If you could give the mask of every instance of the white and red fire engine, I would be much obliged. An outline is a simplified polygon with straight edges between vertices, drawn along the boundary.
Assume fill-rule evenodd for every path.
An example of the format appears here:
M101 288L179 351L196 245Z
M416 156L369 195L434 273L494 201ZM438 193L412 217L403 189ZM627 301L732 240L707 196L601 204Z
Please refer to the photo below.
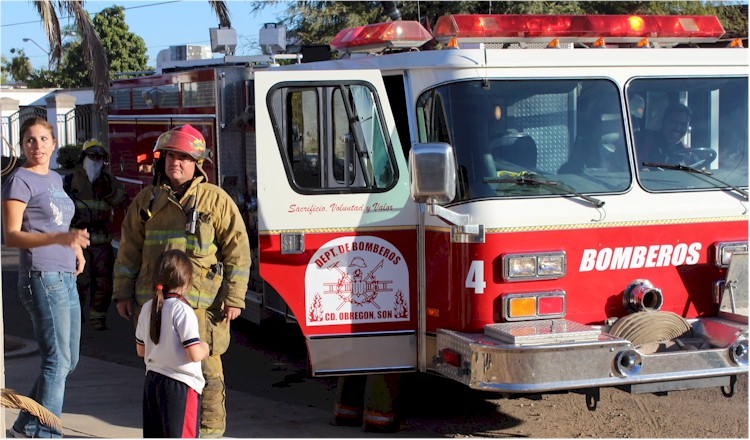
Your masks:
M239 202L251 233L254 261L245 317L257 322L271 310L292 317L306 338L311 376L416 372L438 373L474 388L508 393L585 392L589 408L595 408L600 387L617 387L637 394L714 386L731 396L737 376L748 372L747 276L748 208L748 49L717 44L724 31L715 16L597 16L453 15L440 18L431 33L417 22L397 21L344 30L330 43L339 59L279 65L273 56L219 58L174 62L151 75L112 82L109 128L113 172L134 192L151 182L155 137L173 126L189 123L202 131L214 157L207 173ZM684 124L680 152L648 162L638 149L647 135L659 132L666 107L678 103L690 109L689 127ZM728 278L730 261L745 264Z

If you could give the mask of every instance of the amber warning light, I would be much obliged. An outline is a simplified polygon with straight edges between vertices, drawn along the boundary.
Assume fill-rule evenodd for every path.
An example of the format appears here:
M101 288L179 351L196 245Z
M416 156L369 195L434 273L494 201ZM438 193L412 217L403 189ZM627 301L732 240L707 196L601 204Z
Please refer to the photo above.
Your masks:
M344 29L337 34L330 44L332 48L342 53L365 52L376 52L391 49L407 49L418 48L433 38L417 21L394 21Z
M588 42L593 43L603 38L606 42L619 43L637 43L647 37L651 42L676 43L703 42L716 42L724 33L724 29L716 16L579 15L495 15L461 14L443 16L438 19L433 33L437 42L448 43L455 39L459 42L480 43L507 43L523 41L534 41L547 42L554 38L567 42Z

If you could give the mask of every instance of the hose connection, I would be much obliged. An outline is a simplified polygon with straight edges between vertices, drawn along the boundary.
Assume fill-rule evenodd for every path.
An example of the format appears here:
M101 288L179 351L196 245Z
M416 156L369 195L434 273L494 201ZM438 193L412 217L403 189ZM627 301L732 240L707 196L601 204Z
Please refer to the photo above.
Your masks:
M659 311L663 304L663 297L661 289L655 288L650 281L640 279L632 282L625 290L623 296L623 305L629 310L634 312L647 311Z
M636 375L640 372L642 365L642 357L636 350L626 350L617 354L614 361L616 371L620 376L627 377Z
M748 356L749 350L747 337L742 338L738 338L729 348L730 352L730 356L733 361L739 365L744 366L748 366Z

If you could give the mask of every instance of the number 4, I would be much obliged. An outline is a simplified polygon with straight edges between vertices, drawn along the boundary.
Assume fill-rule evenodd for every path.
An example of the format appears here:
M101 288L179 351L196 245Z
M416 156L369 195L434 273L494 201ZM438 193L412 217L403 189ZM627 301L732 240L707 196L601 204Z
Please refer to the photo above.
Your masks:
M483 294L486 284L484 280L484 261L480 260L476 260L471 262L467 275L465 282L465 287L469 289L474 289L476 294Z

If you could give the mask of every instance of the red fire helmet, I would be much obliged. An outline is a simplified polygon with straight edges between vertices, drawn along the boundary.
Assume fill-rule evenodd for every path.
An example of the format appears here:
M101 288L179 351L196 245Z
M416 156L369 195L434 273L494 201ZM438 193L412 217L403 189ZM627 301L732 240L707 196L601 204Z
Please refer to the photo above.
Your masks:
M189 124L176 127L162 134L158 137L153 151L171 151L183 153L190 155L199 164L206 160L211 161L209 149L206 148L206 143L204 138L200 132Z

